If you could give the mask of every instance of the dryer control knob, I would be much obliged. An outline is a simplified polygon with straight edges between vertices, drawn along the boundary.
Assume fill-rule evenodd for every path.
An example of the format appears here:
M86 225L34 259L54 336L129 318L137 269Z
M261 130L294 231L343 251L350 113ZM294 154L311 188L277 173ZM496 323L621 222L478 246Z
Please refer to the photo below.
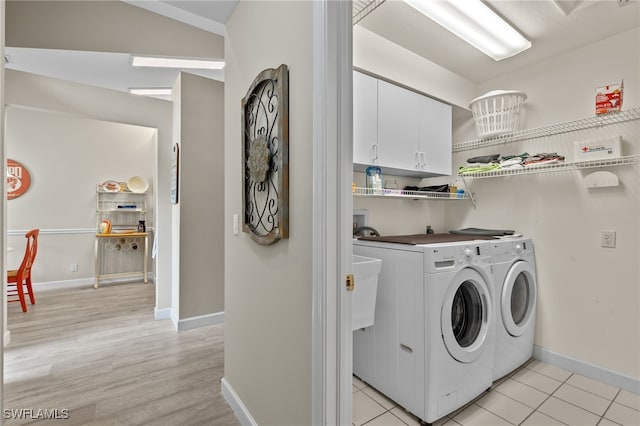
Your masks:
M519 243L515 245L515 251L519 256L523 251L523 246Z
M473 250L469 248L465 248L464 251L464 256L467 258L471 258L473 253Z

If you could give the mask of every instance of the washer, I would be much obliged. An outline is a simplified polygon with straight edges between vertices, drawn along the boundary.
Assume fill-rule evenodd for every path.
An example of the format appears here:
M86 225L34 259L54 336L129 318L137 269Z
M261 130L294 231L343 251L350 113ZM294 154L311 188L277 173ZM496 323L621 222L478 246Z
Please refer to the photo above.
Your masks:
M537 297L536 269L534 247L532 239L507 239L493 243L491 247L494 266L496 332L495 339L496 344L493 377L494 381L510 373L522 365L532 357L535 331L535 316Z
M382 259L382 268L379 276L375 320L373 327L354 331L354 374L429 424L465 405L490 387L493 380L495 325L493 295L494 287L492 271L491 242L485 240L413 245L360 241L354 241L354 254Z

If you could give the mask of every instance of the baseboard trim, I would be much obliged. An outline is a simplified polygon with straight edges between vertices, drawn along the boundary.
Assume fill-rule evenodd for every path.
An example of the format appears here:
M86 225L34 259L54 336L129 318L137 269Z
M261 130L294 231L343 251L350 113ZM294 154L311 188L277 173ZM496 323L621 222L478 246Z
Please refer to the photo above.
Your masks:
M224 322L224 312L215 313L197 316L189 318L181 319L177 320L177 330L182 331L192 329L209 325L219 324Z
M8 330L6 330L4 334L3 345L5 347L10 343L11 337L11 332Z
M154 317L156 320L160 320L171 319L171 308L160 308L160 309L156 307L154 310Z
M636 378L579 360L560 354L553 352L538 345L534 345L533 357L537 359L567 370L616 387L638 394L640 394L640 379Z
M88 286L92 287L95 283L95 277L86 277L77 279L33 283L34 291L47 291L56 289L75 288ZM119 277L115 278L104 278L100 279L100 286L107 285L128 283L141 281L141 277ZM148 281L151 283L155 283L153 274L148 274Z
M231 408L240 423L245 426L257 426L258 424L253 418L247 408L233 389L224 376L221 380L221 392L224 398Z

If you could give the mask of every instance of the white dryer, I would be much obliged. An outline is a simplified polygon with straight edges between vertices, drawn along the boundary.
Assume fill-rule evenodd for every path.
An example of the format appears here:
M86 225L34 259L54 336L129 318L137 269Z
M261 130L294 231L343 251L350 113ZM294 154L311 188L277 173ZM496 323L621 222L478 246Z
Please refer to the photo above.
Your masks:
M531 358L533 351L537 295L536 267L533 242L529 239L508 239L492 243L491 247L494 266L494 270L496 323L494 372L493 377L494 381L510 373L522 365Z
M411 245L366 241L355 241L354 254L382 259L382 267L379 277L374 326L354 331L354 373L424 421L430 423L465 405L490 387L493 381L495 324L493 296L494 286L492 272L491 241L467 241Z

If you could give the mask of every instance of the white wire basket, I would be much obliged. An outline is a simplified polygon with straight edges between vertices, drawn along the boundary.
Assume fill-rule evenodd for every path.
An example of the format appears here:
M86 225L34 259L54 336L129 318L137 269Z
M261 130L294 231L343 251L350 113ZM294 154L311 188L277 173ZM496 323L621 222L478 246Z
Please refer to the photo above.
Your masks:
M480 138L484 138L513 132L518 130L520 111L523 103L527 97L526 93L519 91L511 91L496 90L487 93L471 101L469 106L472 111L475 123L476 130Z

